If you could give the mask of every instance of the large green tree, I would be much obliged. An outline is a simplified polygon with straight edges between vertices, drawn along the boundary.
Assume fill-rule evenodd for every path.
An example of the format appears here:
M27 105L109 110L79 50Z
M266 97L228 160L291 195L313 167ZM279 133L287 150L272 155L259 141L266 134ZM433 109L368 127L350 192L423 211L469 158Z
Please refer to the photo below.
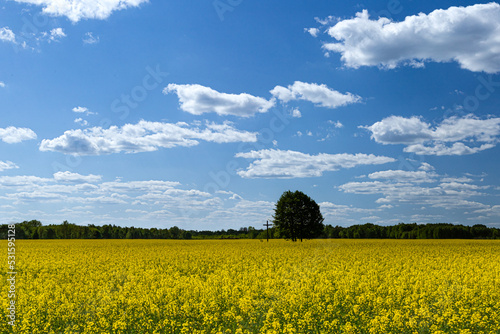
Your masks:
M274 224L282 237L294 241L315 238L321 235L324 230L323 217L318 204L308 196L302 192L298 191L293 192L285 191L276 204L274 219Z

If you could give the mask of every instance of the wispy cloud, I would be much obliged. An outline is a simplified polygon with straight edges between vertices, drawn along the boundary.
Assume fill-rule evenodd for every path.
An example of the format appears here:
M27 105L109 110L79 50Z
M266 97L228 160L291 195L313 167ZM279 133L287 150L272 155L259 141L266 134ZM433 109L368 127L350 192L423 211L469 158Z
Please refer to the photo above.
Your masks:
M0 172L4 171L5 170L11 169L15 169L19 168L16 164L10 161L0 161Z
M491 187L474 184L472 179L464 179L444 177L442 178L434 172L418 171L389 170L370 174L369 177L377 181L359 182L350 182L340 186L339 189L346 193L365 195L370 195L379 194L384 195L375 202L384 205L396 205L402 203L413 205L421 205L449 209L478 209L488 207L485 205L469 199L472 197L487 195L484 191Z
M102 177L103 176L90 174L91 175L83 175L67 171L65 172L58 172L54 173L53 177L57 182L72 183L96 183L101 181Z
M90 44L95 44L99 43L100 39L99 36L94 36L92 32L88 32L84 34L83 43L85 44L87 44L92 45Z
M238 175L244 178L294 178L317 177L321 176L324 172L341 170L339 169L352 168L361 165L374 165L383 164L397 161L391 157L377 156L371 154L349 154L345 153L341 154L329 154L323 153L316 155L312 155L295 151L287 151L271 149L265 149L263 150L236 154L235 156L239 158L253 159L254 160L247 169L238 171Z

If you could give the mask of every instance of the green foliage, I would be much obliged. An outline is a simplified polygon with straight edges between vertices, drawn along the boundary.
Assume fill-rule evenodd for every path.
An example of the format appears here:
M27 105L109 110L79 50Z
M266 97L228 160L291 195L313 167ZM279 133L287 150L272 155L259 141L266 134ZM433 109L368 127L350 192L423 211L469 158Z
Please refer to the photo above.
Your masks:
M326 225L323 237L328 238L380 238L403 239L495 239L500 238L500 230L496 228L489 228L484 225L477 224L472 226L468 226L452 224L418 224L416 223L408 224L401 223L393 226L382 226L371 224L356 225L345 227Z
M65 222L59 225L44 225L36 220L16 223L16 239L123 239L127 238L134 239L259 239L266 239L266 230L250 227L237 230L232 229L216 231L188 231L175 227L170 229L123 227L112 225L97 226L92 224L85 226L81 226ZM380 238L403 239L500 239L500 228L491 228L481 224L469 226L450 224L405 224L401 223L393 226L381 226L372 224L354 225L345 227L326 225L316 237L323 238ZM271 239L286 237L282 230L274 227L269 229L269 234ZM3 223L0 227L0 239L5 240L7 236L8 225Z
M282 195L276 204L274 219L274 224L282 237L294 241L319 237L324 231L323 218L319 207L315 201L305 194L299 191L292 192L287 190Z

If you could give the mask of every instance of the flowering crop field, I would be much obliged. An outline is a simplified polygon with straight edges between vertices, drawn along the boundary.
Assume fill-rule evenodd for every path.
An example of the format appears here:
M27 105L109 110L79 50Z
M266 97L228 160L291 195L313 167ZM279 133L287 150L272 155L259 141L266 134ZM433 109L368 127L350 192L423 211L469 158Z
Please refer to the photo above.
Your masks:
M16 333L385 333L500 333L500 242L479 240L314 240L299 243L272 240L268 243L254 240L19 240L16 244ZM0 333L10 333L13 329L7 323L7 284L5 270L0 285L2 299Z

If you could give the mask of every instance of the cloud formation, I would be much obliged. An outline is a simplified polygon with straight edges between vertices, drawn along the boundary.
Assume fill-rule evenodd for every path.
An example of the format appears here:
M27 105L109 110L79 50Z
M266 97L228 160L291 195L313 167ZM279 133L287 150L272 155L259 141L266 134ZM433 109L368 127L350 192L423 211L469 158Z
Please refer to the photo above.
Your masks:
M46 224L68 220L80 224L88 224L98 221L102 224L112 223L117 224L131 224L151 227L151 222L155 221L155 226L171 226L176 225L183 228L196 229L201 227L211 229L238 228L256 221L271 220L274 203L263 201L249 201L230 191L212 194L183 185L177 181L154 180L139 180L102 182L100 175L83 175L71 172L57 172L52 179L33 176L0 176L0 199L9 204L0 207L0 213L4 219L8 218L17 221L27 220L34 215L43 219ZM42 208L34 214L32 210L25 210L24 206L33 202L50 204L43 207L54 204L60 209L56 212L46 211ZM17 211L12 211L17 206L23 206ZM2 207L10 209L10 211L2 211Z
M171 123L151 122L142 120L136 124L127 124L122 127L112 126L106 129L99 127L66 131L62 136L52 139L43 139L40 145L40 151L53 151L76 155L100 155L124 152L129 153L149 152L158 150L160 148L170 148L180 146L188 147L198 145L200 140L218 143L245 142L255 142L258 134L236 129L228 122L221 124L207 123L204 129L196 126L191 126L186 123Z
M109 17L113 11L122 10L131 7L137 7L143 3L148 2L148 0L108 0L104 1L86 0L61 0L57 1L49 0L15 0L16 2L25 3L43 6L43 12L50 15L57 16L65 16L74 23L78 22L82 19L105 19Z
M102 177L103 176L90 174L91 175L83 175L76 173L74 173L67 171L63 172L57 172L53 174L54 179L58 182L69 183L95 183L101 181Z
M49 31L51 32L43 32L42 34L42 38L44 38L48 40L50 42L55 42L59 41L63 38L67 36L62 28L58 27L60 28L55 28L51 30Z
M234 157L250 159L254 160L247 169L238 171L238 175L244 178L294 178L317 177L321 176L325 172L348 168L352 168L359 165L374 165L383 164L396 161L395 159L388 157L363 154L360 153L356 154L329 154L323 153L316 155L312 155L295 151L287 151L272 149L265 149L263 150L236 154Z
M416 183L431 182L435 181L437 174L432 172L430 173L426 171L422 170L418 171L390 170L381 171L372 173L367 176L371 179L380 180L389 180L401 182L411 182Z
M3 170L14 169L19 168L16 164L10 161L5 161L7 162L1 161L0 162L0 172L5 171Z
M420 67L427 61L442 62L456 61L462 68L478 72L498 73L500 69L500 5L494 2L486 4L478 4L466 7L451 7L447 9L440 9L427 14L422 13L407 17L401 22L394 22L387 18L370 19L368 12L364 10L356 14L355 18L340 21L328 29L328 34L337 41L322 44L326 51L340 53L342 60L347 67L358 68L362 66L378 66L391 69L401 65Z
M402 144L407 145L403 151L423 155L462 155L473 154L491 148L495 147L499 140L500 132L500 118L479 119L475 115L470 114L464 117L451 117L445 120L440 124L433 128L430 124L415 116L408 118L397 116L390 116L370 126L360 126L371 132L371 138L377 142L385 145L390 144Z
M82 40L84 44L88 44L89 45L93 44L97 44L100 40L99 36L94 36L92 32L88 32L86 33L85 34L83 40Z
M0 140L8 144L19 143L23 141L28 140L36 139L37 137L36 133L32 130L28 128L19 128L11 126L6 128L0 128Z
M269 101L263 98L244 93L238 94L233 94L221 93L208 87L195 84L177 85L179 84L170 84L163 90L163 94L174 93L178 96L181 110L196 115L200 115L206 113L216 113L222 116L230 115L242 117L248 117L253 116L257 113L264 113L274 106L274 101Z
M346 105L359 102L361 101L361 97L350 93L349 92L344 94L330 88L323 84L320 85L315 83L306 83L295 80L294 84L287 87L277 86L270 91L272 95L285 103L294 100L305 100L313 103L317 106L329 108L335 108Z
M377 181L359 182L350 182L340 186L339 190L352 194L362 194L369 195L380 194L384 196L376 200L376 203L384 205L397 204L404 203L412 205L423 205L424 207L437 207L451 210L460 208L465 209L480 209L488 206L468 199L472 197L488 195L483 191L491 187L474 184L472 179L464 178L455 178L441 177L434 172L418 171L388 170L370 174L369 178Z
M0 28L0 41L7 42L16 43L16 37L13 31L7 27L4 27Z

